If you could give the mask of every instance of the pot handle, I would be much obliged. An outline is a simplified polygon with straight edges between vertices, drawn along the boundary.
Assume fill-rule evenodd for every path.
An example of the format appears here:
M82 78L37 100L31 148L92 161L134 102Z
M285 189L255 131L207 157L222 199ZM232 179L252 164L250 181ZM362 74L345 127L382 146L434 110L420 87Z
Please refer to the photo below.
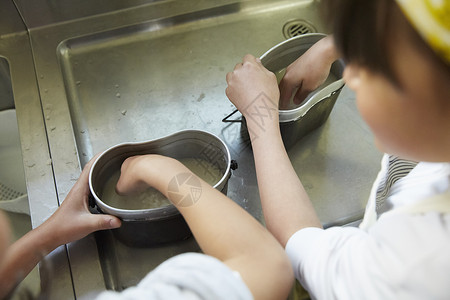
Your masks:
M222 122L227 123L243 123L242 116L241 119L237 119L236 121L236 119L230 120L229 118L235 114L237 111L238 113L238 109L236 109L231 113L226 116L226 117L222 119Z
M103 213L99 207L96 204L94 197L91 193L89 193L88 202L89 207L89 211L94 214L103 214Z

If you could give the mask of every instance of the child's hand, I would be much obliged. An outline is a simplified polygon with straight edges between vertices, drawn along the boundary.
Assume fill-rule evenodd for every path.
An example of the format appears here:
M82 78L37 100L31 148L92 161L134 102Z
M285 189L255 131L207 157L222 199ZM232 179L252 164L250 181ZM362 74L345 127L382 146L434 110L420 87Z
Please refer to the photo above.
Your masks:
M226 94L230 100L244 116L248 111L247 109L250 104L262 94L269 99L275 107L278 107L279 95L279 91L275 74L266 69L261 63L260 59L250 55L246 55L243 60L243 62L236 65L234 70L227 74L226 78L228 85L226 89Z
M306 98L308 94L316 89L325 82L329 74L332 63L337 59L337 55L335 51L332 37L330 36L324 38L316 43L307 51L295 61L287 67L286 72L279 85L281 94L280 99L280 108L289 107L289 101L294 92L295 94L293 102L298 105Z
M123 163L121 167L121 173L120 177L116 186L116 192L120 195L127 195L136 194L145 190L149 187L149 186L145 180L146 176L150 176L150 171L147 167L147 164L150 157L142 155L140 156L135 156L127 158ZM152 166L148 166L150 168Z
M121 175L116 186L116 192L121 195L134 194L141 192L148 188L150 186L155 188L165 195L167 196L167 186L170 180L179 173L190 171L185 166L175 159L159 155L148 154L150 155L143 155L130 157L125 160L121 168Z
M45 222L40 227L41 230L46 230L49 234L53 234L54 245L51 246L55 248L61 245L80 239L93 232L100 230L117 228L121 226L121 221L117 217L101 214L93 214L89 212L88 205L90 192L88 182L89 172L95 158L95 156L84 168L79 178L57 211Z
M289 106L289 101L294 92L295 94L293 100L294 104L300 104L307 96L310 93L319 87L327 79L330 69L330 65L326 64L320 58L314 57L318 54L312 51L313 52L307 52L287 67L286 72L279 85L281 94L280 99L280 106L281 108Z

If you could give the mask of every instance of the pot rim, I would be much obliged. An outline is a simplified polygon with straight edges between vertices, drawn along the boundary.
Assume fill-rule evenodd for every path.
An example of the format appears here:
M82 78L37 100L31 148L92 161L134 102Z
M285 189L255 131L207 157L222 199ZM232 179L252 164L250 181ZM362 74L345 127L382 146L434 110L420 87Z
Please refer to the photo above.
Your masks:
M339 91L345 84L344 79L340 79L333 82L316 92L304 103L298 107L290 110L279 110L279 123L285 123L294 122L306 115L310 109L318 103L329 98L331 96Z
M279 123L286 123L293 122L301 118L316 104L326 99L341 89L346 84L340 75L340 78L324 87L315 91L313 95L308 98L306 102L295 108L287 110L279 110ZM323 33L309 33L297 36L296 36L281 42L268 50L260 56L261 63L265 66L275 58L278 56L283 56L287 51L292 52L294 48L303 45L310 45L309 48L327 35ZM342 60L337 60L342 68L345 66Z

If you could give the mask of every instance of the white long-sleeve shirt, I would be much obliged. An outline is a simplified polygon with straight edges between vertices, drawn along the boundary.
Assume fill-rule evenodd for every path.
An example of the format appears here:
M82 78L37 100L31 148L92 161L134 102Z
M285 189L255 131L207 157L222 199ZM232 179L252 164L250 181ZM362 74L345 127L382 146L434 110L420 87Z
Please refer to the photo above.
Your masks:
M420 163L405 176L394 183L383 201L377 205L377 192L388 177L389 156L384 156L382 168L372 191L361 228L345 227L335 227L324 230L316 228L305 228L295 233L289 240L286 246L287 253L292 263L296 277L309 292L313 298L322 299L450 299L450 163Z
M107 291L100 294L95 300L155 300L178 299L193 300L208 299L227 300L231 299L242 300L247 300L254 299L250 291L242 280L237 272L233 271L216 258L206 255L198 253L186 253L175 256L164 262L142 279L138 285L127 289L121 292Z

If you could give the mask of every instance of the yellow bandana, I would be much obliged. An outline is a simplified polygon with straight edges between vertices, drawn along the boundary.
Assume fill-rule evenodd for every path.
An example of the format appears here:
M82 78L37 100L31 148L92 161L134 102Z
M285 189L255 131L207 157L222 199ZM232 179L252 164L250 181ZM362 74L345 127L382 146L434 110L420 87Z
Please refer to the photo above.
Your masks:
M397 0L397 2L411 23L430 46L441 57L450 65L450 0Z

